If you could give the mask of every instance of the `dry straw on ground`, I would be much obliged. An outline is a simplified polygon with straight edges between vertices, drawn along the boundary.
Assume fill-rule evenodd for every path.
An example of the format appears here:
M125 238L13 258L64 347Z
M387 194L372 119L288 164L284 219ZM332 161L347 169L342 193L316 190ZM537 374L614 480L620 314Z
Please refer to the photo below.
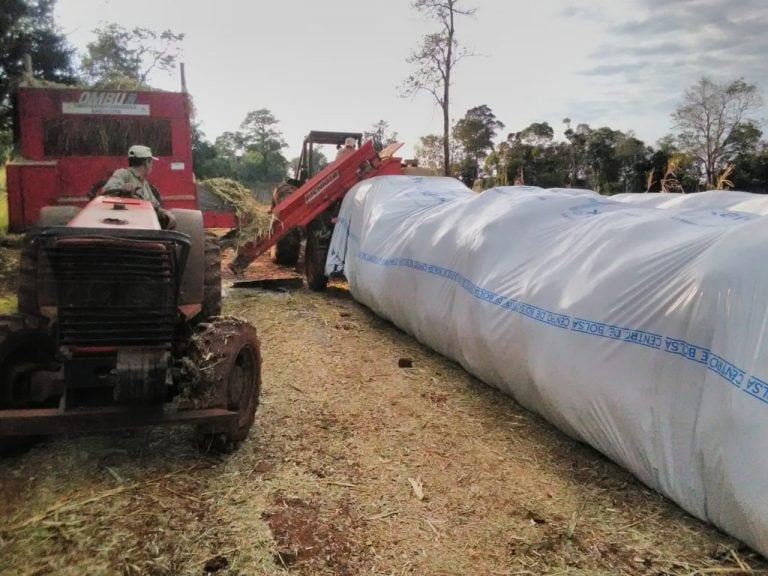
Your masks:
M225 203L234 207L239 224L239 232L236 243L240 245L246 242L259 240L269 235L272 228L273 218L269 211L267 206L258 202L250 190L234 180L223 178L214 178L201 181L198 185L210 192Z
M76 439L56 438L0 465L0 573L18 574L233 575L237 574L358 575L447 575L691 576L713 574L766 574L767 561L729 537L694 519L589 448L570 439L505 396L477 381L455 364L429 350L353 301L343 284L335 284L323 296L302 290L290 294L229 288L226 292L226 312L248 319L259 328L264 362L262 402L249 438L236 453L222 457L197 454L188 432L162 429ZM397 367L400 358L412 359L411 368ZM264 273L269 259L257 261Z

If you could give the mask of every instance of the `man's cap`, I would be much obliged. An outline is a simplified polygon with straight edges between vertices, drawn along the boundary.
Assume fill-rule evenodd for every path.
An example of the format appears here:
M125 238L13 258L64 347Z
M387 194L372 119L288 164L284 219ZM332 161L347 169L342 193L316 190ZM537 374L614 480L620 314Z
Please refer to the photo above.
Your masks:
M345 147L355 147L356 143L356 142L355 138L349 137L345 139L345 144L344 142Z
M153 156L151 149L149 147L141 145L134 145L129 148L128 153L128 157L143 158L151 158L154 160L158 160L158 158Z

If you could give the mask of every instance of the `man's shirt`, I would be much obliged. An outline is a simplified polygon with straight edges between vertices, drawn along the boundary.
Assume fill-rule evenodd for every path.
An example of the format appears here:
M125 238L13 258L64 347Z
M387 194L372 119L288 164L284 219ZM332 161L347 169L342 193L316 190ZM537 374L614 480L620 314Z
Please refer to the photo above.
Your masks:
M129 196L149 201L157 208L160 204L157 198L152 191L149 182L135 173L132 168L121 168L114 172L104 187L105 194L123 196ZM136 190L131 193L125 192L125 184L129 183L137 186Z

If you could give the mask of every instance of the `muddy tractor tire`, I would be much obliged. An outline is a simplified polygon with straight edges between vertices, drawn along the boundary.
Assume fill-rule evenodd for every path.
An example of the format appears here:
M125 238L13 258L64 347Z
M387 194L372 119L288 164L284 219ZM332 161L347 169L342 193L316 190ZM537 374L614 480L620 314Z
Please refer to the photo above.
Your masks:
M22 314L0 316L0 409L22 409L30 407L35 400L31 395L28 376L50 360L51 352L50 339L44 328L44 323L41 319Z
M291 228L270 250L270 257L273 262L279 265L286 266L292 266L296 264L299 258L301 246L301 230L298 228Z
M216 237L206 236L205 241L204 268L204 282L202 306L202 310L199 316L201 321L205 321L213 317L221 315L222 309L222 288L221 265L221 249Z
M199 426L197 430L197 443L204 449L227 452L246 438L254 421L261 388L261 362L260 345L255 327L248 323L232 317L219 317L197 326L191 339L187 357L196 366L198 377L197 388L205 391L205 405L210 408L223 408L237 413L237 422L226 431L214 430L207 426Z
M292 266L296 264L299 258L301 246L301 230L298 228L293 228L286 233L270 250L270 257L273 262L279 265L288 266ZM297 188L290 184L284 183L277 186L273 189L271 207L272 211L279 204L291 195Z
M38 405L44 398L36 398L30 386L30 375L43 364L50 360L47 356L51 349L49 337L39 319L21 314L0 317L0 410L19 410ZM9 437L0 437L0 457L25 451L41 438L37 436L11 436Z
M330 233L323 225L318 225L310 224L307 230L307 235L305 249L305 276L309 289L315 291L324 291L328 283L328 276L325 275L325 266L330 243Z

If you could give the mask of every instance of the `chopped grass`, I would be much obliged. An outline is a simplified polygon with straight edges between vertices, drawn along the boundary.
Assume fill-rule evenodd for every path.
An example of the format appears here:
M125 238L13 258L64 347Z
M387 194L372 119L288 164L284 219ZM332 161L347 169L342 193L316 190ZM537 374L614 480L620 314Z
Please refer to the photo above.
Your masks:
M0 465L0 573L200 575L215 567L217 576L249 574L349 575L353 574L640 575L766 574L767 561L741 544L693 518L588 447L570 439L499 392L488 387L353 301L345 285L336 283L324 295L303 291L282 293L226 288L225 312L252 321L259 329L264 360L262 400L250 438L233 454L224 457L200 456L192 447L189 430L157 429L80 438L56 438ZM412 368L398 368L399 359L410 359Z
M8 218L9 220L8 211L7 196L6 173L6 169L4 163L0 168L0 234L6 233L8 229Z
M215 178L201 181L199 185L209 191L227 204L235 208L239 225L238 245L250 241L257 241L270 233L272 226L272 216L269 212L267 206L259 202L250 190L233 180L225 178Z

